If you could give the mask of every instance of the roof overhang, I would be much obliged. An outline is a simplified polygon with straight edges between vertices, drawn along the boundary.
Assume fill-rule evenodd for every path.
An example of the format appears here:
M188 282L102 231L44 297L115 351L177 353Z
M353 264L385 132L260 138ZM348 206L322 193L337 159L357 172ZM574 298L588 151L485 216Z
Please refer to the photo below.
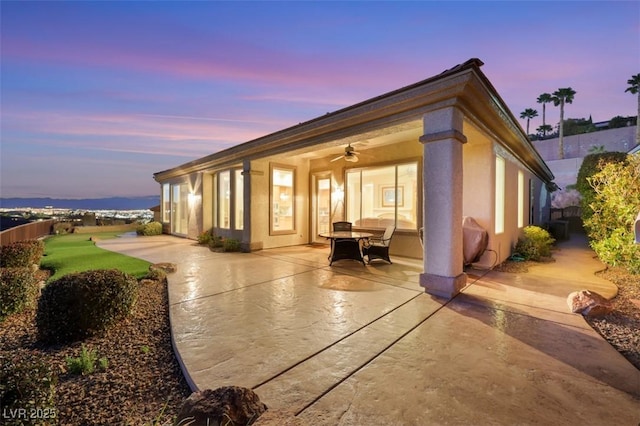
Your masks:
M533 146L513 115L508 109L480 68L483 63L478 59L472 59L464 63L433 77L422 81L297 125L232 147L170 169L153 174L155 180L160 182L193 173L235 165L244 161L296 151L310 150L329 143L338 144L364 138L372 134L382 134L422 126L422 116L431 111L453 106L462 110L466 118L493 138L531 170L538 177L549 184L553 179L553 175Z

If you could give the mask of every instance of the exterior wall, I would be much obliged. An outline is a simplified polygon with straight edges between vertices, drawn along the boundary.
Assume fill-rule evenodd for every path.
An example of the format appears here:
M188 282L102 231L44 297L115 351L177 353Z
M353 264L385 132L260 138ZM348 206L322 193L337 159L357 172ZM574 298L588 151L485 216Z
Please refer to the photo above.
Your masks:
M309 229L309 169L308 160L303 160L287 157L277 157L251 161L251 241L254 247L270 248L306 244L310 242ZM295 233L280 235L270 235L270 189L270 163L293 166L296 168L295 175Z
M489 238L487 250L476 265L488 268L507 259L511 255L512 249L521 235L523 227L518 227L518 172L522 170L524 181L524 193L523 226L530 225L532 208L534 218L533 222L540 225L545 223L547 216L542 209L548 202L548 195L542 182L511 155L493 142L485 135L474 130L468 132L468 141L463 148L464 163L463 204L463 215L474 218L489 234ZM496 233L495 226L495 189L496 169L495 160L497 154L505 159L505 213L504 232ZM529 180L534 184L533 193L530 192Z
M606 151L611 151L628 152L635 144L635 132L636 126L629 126L627 127L605 130L583 134L564 137L563 142L565 154L565 158L582 158L589 154L589 150L595 147L604 146ZM554 160L559 160L558 146L559 138L532 142L545 161Z

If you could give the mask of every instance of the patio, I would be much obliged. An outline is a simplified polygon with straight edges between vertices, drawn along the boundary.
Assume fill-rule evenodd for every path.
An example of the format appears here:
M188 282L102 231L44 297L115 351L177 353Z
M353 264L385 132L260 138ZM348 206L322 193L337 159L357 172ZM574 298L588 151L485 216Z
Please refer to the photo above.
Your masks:
M339 261L328 267L328 245L297 246L246 253L215 253L188 240L175 237L126 237L98 242L101 247L155 262L176 262L179 271L169 276L169 295L174 346L193 390L233 385L253 388L270 410L284 410L310 424L505 424L637 424L640 419L640 372L585 323L581 316L569 313L564 299L572 290L588 288L610 296L616 293L613 285L592 275L601 266L582 245L568 243L556 254L557 262L521 275L472 270L464 292L448 302L424 293L419 281L423 261L394 257L392 265L381 263L365 266L355 261Z

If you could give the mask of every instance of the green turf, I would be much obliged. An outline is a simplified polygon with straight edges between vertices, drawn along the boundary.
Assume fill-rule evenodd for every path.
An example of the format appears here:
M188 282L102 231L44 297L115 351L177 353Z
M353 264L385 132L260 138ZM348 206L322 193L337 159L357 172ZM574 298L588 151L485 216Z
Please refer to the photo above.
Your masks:
M54 280L69 273L100 269L118 269L139 278L147 274L150 263L139 259L102 249L96 246L94 242L89 240L92 236L100 239L115 238L119 233L102 233L98 234L68 234L55 236L45 239L45 254L42 259L40 268L51 270L52 274L48 281Z

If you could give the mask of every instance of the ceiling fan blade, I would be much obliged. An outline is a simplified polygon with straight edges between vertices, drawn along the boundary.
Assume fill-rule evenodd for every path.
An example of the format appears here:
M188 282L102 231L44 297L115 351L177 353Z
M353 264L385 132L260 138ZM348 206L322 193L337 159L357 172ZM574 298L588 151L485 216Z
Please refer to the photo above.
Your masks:
M360 152L352 151L351 150L351 154L358 155L360 155Z
M343 155L341 155L337 157L329 161L332 162L333 162L343 158Z

